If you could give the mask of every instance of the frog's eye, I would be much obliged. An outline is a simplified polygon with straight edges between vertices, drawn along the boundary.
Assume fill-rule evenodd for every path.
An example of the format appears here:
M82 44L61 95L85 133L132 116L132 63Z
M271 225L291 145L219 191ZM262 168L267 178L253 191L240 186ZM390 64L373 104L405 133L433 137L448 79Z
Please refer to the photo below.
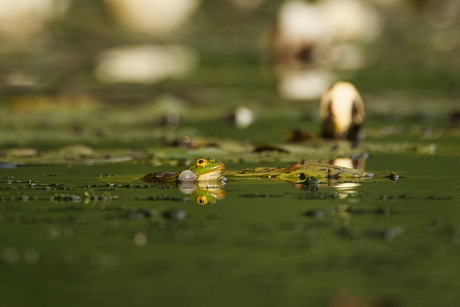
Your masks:
M207 162L207 160L205 159L198 159L196 163L198 165L196 166L202 167L206 166Z
M208 200L206 196L202 195L200 196L198 196L197 199L196 198L198 204L200 205L204 205L208 203Z

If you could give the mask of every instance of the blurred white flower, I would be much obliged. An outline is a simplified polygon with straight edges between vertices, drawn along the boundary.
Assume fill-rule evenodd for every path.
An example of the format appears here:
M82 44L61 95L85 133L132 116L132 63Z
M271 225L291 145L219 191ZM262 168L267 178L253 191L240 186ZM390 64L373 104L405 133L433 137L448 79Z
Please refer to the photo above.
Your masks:
M198 7L200 0L104 0L115 19L122 25L132 30L156 36L163 36L169 34L183 25L186 21Z
M382 32L383 26L382 17L378 13L378 11L371 6L359 0L323 0L318 2L318 7L321 13L322 21L326 29L326 34L331 41L338 42L349 42L373 39Z
M281 76L279 84L279 91L284 98L295 100L306 100L315 99L321 96L329 87L332 79L331 75L327 70L317 69L308 69L306 70L285 70Z
M19 41L27 40L38 33L42 32L45 28L47 22L56 17L63 15L67 10L70 4L70 0L0 0L0 38L9 39Z
M244 129L251 125L254 122L255 118L253 111L252 111L248 108L244 106L240 106L235 110L234 115L234 123L236 127L240 129Z
M193 48L182 45L139 45L137 46L128 46L110 49L105 51L100 55L96 68L95 73L98 79L104 82L153 83L160 81L167 78L179 78L188 75L196 66L199 60L198 54Z
M274 34L273 45L276 68L280 81L279 91L285 98L301 100L318 98L330 85L332 81L330 70L335 69L350 70L362 68L366 62L358 43L372 39L379 35L383 28L383 19L376 9L367 2L359 0L319 0L313 3L295 0L283 2L278 14L277 26Z
M459 21L460 17L460 1L456 0L426 0L426 4L424 5L423 14L425 21L430 24L430 25L439 29L446 28L453 25Z
M355 86L349 82L339 81L330 88L322 97L320 104L320 115L322 122L322 129L321 136L325 138L356 140L360 138L359 131L365 119L365 108L361 96Z
M253 10L258 8L266 1L264 0L228 0L231 2L235 5L242 9L249 10Z

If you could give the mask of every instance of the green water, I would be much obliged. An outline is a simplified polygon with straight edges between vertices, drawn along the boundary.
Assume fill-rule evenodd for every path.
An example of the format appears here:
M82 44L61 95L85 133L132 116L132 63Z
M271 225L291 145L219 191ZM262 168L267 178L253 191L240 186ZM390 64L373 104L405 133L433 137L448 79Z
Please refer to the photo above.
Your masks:
M459 41L445 39L459 32L458 22L447 22L443 28L429 26L431 1L409 1L400 8L382 5L378 12L387 22L379 39L361 44L364 67L358 70L332 69L333 79L350 81L360 90L366 105L365 141L356 148L344 148L320 141L288 147L284 131L299 128L319 134L318 101L288 101L277 94L278 80L273 66L276 55L268 42L282 0L265 0L261 8L246 12L227 1L202 0L201 8L185 28L167 38L154 38L119 28L101 1L72 1L68 14L49 23L49 33L37 35L29 51L8 52L8 42L1 40L0 69L0 307L59 306L319 306L342 307L456 306L460 305L460 209L460 128L453 112L458 112L460 96ZM213 156L231 169L266 166L286 166L302 160L343 158L368 153L365 170L376 174L372 180L345 186L322 184L316 192L287 183L264 180L228 180L224 187L208 189L219 197L214 204L199 205L193 195L184 194L179 188L156 188L134 178L157 171L179 171L199 157ZM153 84L101 84L93 73L101 52L116 46L171 43L189 45L200 55L199 67L183 79L172 79ZM244 37L244 47L233 54L216 50L216 38L222 29L234 29ZM236 129L229 118L240 105L252 110L257 120L245 130ZM200 147L170 146L185 137L214 144ZM288 153L252 153L260 144L279 146ZM395 182L382 178L393 171L402 177ZM169 115L180 114L180 122L167 122ZM441 19L444 5L432 15ZM323 63L314 63L313 68L328 69Z
M224 187L226 197L213 204L201 205L175 188L149 187L135 178L144 173L162 170L166 168L126 164L22 167L0 171L0 271L0 299L2 306L122 306L127 305L194 306L329 306L338 300L354 299L373 302L379 306L453 306L460 303L457 290L460 285L460 229L458 203L460 193L459 156L428 156L375 154L368 157L366 170L377 174L372 180L347 188L320 186L317 192L296 188L292 184L262 180L229 181ZM391 170L404 177L394 182L379 177L388 175ZM176 219L166 214L172 210L182 213ZM227 169L239 169L247 165L227 165ZM140 184L129 189L128 183ZM180 167L167 167L173 172Z

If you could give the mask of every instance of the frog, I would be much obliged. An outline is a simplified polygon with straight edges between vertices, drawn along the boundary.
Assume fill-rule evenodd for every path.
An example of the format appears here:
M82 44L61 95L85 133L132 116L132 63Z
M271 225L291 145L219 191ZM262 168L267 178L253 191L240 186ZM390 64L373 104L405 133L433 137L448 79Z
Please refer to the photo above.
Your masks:
M145 175L142 179L145 181L156 182L182 182L205 181L212 181L223 180L224 178L222 174L225 169L225 164L218 162L212 157L206 158L200 158L196 160L195 164L184 170L179 173L169 172L161 172L153 173Z
M274 180L295 183L303 182L307 179L311 183L316 182L315 179L324 182L330 180L356 180L371 179L374 175L372 173L326 163L321 163L300 161L299 163L284 167L261 167L238 170L232 170L225 173L226 178L230 180L238 178L251 179L260 179L264 178Z
M371 179L373 174L365 171L324 163L299 161L299 163L283 167L263 167L249 168L241 170L230 170L223 173L225 169L225 164L216 161L214 158L199 158L194 165L179 173L161 172L145 175L142 180L153 182L169 183L184 182L209 181L215 180L230 179L260 179L264 178L274 180L298 183L302 182L309 178L309 181L314 182L313 177L322 182L333 180L335 181L342 180L358 180Z

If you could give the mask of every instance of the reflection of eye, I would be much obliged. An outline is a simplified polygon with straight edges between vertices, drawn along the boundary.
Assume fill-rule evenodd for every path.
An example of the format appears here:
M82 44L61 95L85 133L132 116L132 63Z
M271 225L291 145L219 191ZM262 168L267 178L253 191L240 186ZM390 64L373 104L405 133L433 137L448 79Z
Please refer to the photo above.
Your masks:
M203 195L199 196L197 198L197 203L201 205L204 205L208 203L207 197Z
M203 167L207 164L207 161L204 159L198 159L196 163L198 166Z

